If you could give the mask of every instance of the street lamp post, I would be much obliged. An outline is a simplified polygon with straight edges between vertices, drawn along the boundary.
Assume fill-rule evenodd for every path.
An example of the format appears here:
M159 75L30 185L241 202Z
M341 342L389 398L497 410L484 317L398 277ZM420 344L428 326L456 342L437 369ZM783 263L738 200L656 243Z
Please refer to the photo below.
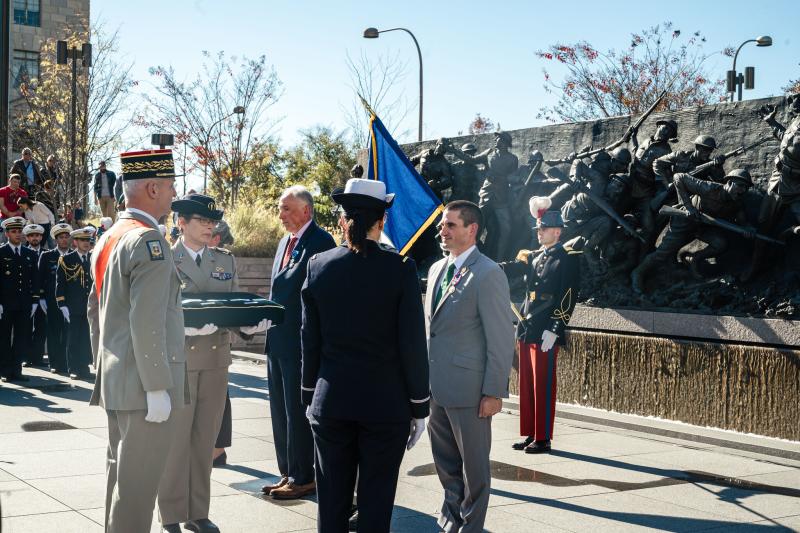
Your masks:
M738 101L742 101L742 85L744 84L747 89L754 89L754 67L746 67L745 74L737 73L736 66L738 55L743 46L754 41L758 47L768 47L772 45L772 38L769 36L760 36L755 39L750 39L745 41L738 47L734 56L732 70L727 72L727 90L730 94L730 101L734 102L735 93L738 93Z
M66 65L69 59L72 59L71 80L71 116L70 120L71 124L70 133L70 157L71 183L73 191L77 189L78 181L76 163L76 130L77 126L76 122L77 110L77 61L82 60L83 67L91 67L92 63L92 47L90 43L82 43L80 51L77 47L68 48L68 42L60 40L57 43L57 64ZM81 195L85 192L81 188Z
M421 52L417 39L411 31L405 28L394 28L383 30L379 30L373 27L370 27L363 31L363 37L370 39L378 38L381 33L393 31L404 31L410 35L417 49L419 62L419 108L418 131L418 141L423 141L423 66Z
M206 135L205 141L203 146L205 150L204 179L203 192L205 195L207 188L207 167L209 155L209 149L208 145L210 141L210 136L213 129L215 127L235 114L243 114L246 109L242 106L236 106L231 113L223 117L210 126Z

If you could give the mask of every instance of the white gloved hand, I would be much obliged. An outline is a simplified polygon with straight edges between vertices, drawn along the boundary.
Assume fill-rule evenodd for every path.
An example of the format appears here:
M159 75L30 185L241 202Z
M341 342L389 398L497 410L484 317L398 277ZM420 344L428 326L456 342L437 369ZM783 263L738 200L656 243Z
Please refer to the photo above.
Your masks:
M33 318L35 314L38 307L39 307L38 303L33 303L31 308L31 312L30 317Z
M544 330L542 337L542 341L540 347L543 352L549 352L554 345L558 335L549 330Z
M205 324L203 327L199 328L185 327L185 336L200 336L209 335L215 333L218 329L217 325L211 324Z
M0 319L2 318L3 312L3 307L4 306L0 305Z
M70 321L70 315L68 307L62 306L60 309L65 320L68 324Z
M158 391L150 391L146 392L146 398L148 410L145 420L149 422L157 423L161 423L165 421L169 418L171 410L171 403L169 395L166 390L160 390Z
M39 301L39 305L44 313L46 314L47 312L47 305L45 300L43 299L42 299Z
M261 332L266 331L267 327L268 321L267 319L262 319L257 325L253 326L244 326L239 328L241 332L247 335L252 335Z
M426 423L424 418L420 419L412 419L410 423L410 430L409 439L406 447L408 451L416 444L424 432Z

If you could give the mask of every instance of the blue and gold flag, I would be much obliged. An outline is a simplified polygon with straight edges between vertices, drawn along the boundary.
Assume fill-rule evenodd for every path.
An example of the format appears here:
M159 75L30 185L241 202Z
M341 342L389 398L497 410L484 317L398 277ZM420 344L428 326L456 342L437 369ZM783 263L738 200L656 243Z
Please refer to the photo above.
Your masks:
M443 209L441 202L425 181L419 174L380 120L367 105L370 115L370 139L368 173L368 178L383 181L386 185L387 193L395 193L393 206L388 210L384 233L391 243L404 256L420 236L439 216Z

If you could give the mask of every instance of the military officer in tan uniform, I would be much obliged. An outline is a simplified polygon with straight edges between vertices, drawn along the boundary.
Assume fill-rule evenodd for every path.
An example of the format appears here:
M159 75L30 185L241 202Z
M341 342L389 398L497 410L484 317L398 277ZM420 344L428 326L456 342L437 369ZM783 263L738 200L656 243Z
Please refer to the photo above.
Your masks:
M163 530L169 533L181 533L181 521L188 530L205 533L220 531L209 518L212 454L224 410L228 379L228 367L231 363L230 331L212 324L207 324L200 328L185 327L185 355L187 363L191 405L175 413L174 428L175 438L159 488L158 500ZM209 247L215 225L222 218L223 212L217 209L213 198L199 194L190 194L172 203L172 210L178 214L177 223L183 235L172 249L183 293L218 292L235 292L239 290L234 256L226 249ZM244 328L252 334L256 328ZM264 320L261 331L267 329Z
M92 336L97 364L97 376L91 403L102 406L107 411L109 436L105 529L109 533L140 533L149 531L159 483L175 432L175 413L188 402L180 283L170 248L158 230L158 218L168 214L175 194L173 164L171 150L149 150L121 154L127 209L97 243L91 262L94 281L88 304L90 327L98 333Z

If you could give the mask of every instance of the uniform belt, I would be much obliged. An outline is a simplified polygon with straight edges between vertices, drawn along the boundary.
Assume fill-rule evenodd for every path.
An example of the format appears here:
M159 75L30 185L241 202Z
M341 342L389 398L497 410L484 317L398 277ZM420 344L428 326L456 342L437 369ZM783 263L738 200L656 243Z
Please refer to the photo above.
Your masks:
M545 302L550 300L554 297L552 293L544 293L536 291L531 291L529 295L529 301L540 301Z

